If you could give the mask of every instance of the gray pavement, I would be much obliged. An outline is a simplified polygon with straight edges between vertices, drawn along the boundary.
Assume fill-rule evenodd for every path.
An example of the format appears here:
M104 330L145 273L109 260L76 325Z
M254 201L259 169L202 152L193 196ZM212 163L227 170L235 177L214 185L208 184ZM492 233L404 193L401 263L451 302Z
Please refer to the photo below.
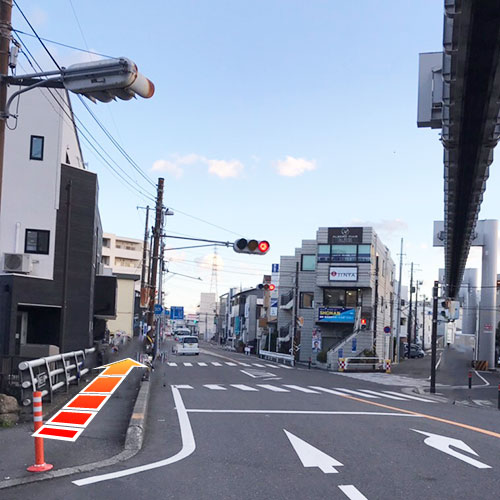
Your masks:
M233 499L348 498L469 499L490 496L500 489L500 476L497 463L500 452L500 419L497 412L456 405L426 397L411 399L405 387L302 368L287 369L258 359L207 347L199 357L168 356L167 363L157 365L152 378L151 397L143 449L130 460L101 470L7 490L9 500L29 498L35 493L47 498L60 498L121 500L151 496L167 499ZM463 441L479 455L463 454L491 467L481 469L424 443L425 437L416 430ZM325 454L337 463L336 473L326 473L317 467L305 467L285 431L310 445L302 459L308 461L311 449ZM340 487L356 488L357 496L348 496ZM88 480L77 485L71 481Z

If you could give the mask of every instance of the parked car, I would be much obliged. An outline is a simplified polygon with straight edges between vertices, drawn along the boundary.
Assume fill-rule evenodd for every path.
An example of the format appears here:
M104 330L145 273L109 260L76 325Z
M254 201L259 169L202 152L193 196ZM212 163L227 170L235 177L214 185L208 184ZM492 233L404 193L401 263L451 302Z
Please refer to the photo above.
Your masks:
M188 354L199 355L200 353L198 339L196 336L189 335L191 336L181 336L177 342L174 347L174 353L178 355L181 354Z
M415 344L411 344L410 354L410 358L422 358L425 356L425 352L421 349L421 347ZM405 346L404 353L405 357L408 357L408 348L406 344Z

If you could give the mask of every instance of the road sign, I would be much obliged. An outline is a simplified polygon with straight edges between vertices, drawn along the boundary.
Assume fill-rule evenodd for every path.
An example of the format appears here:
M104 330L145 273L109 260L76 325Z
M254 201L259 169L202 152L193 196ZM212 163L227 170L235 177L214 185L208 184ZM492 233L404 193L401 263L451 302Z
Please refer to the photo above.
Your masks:
M184 318L184 308L181 306L173 306L171 307L170 318L173 320L183 320Z
M339 348L341 349L338 349L338 356L339 358L343 358L344 357L343 348Z
M161 314L163 309L161 305L162 304L155 304L154 307L154 314L158 314L157 315Z
M354 338L352 340L352 349L351 347L352 352L356 352L357 348L357 340L358 339Z
M385 326L384 329L384 333L386 333L387 334L391 332L391 328L389 326Z
M279 264L272 264L272 273L278 273L279 271Z

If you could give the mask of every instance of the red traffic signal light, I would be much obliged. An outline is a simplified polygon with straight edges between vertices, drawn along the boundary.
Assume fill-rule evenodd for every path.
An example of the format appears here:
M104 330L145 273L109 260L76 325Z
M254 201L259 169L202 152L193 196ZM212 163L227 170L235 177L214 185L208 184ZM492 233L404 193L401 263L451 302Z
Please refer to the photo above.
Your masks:
M366 319L362 318L361 320L361 324L362 326L366 326L367 323Z
M269 289L270 291L274 291L276 288L277 287L273 284L269 284Z
M258 290L259 289L263 289L266 290L273 291L277 288L276 287L274 284L266 283L265 284L261 284L257 285Z
M248 240L244 238L240 238L234 242L233 246L233 250L237 253L243 253L257 255L263 255L267 253L270 247L269 242L264 240L262 241L252 240Z

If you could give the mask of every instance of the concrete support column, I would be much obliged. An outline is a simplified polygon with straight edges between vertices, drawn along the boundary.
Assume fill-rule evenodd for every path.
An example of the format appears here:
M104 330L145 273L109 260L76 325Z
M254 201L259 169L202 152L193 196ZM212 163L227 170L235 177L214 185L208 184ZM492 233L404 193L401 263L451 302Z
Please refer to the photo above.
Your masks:
M497 270L498 223L498 220L484 220L477 223L482 227L478 230L482 231L483 237L482 272L480 310L478 353L478 360L488 361L490 369L495 367L495 341L496 319L496 292Z

